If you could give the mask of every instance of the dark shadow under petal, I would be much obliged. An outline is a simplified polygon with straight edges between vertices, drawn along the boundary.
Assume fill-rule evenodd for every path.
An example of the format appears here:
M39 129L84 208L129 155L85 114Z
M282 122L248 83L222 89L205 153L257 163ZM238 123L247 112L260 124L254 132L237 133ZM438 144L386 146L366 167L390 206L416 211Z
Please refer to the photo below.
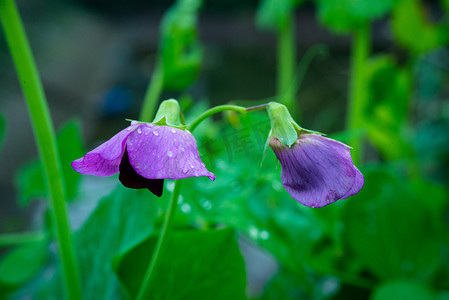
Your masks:
M163 194L163 185L164 179L150 179L143 177L136 172L132 167L130 163L127 149L125 148L124 154L120 163L119 169L120 173L119 175L119 179L124 186L129 188L138 189L146 188L154 194L159 197Z

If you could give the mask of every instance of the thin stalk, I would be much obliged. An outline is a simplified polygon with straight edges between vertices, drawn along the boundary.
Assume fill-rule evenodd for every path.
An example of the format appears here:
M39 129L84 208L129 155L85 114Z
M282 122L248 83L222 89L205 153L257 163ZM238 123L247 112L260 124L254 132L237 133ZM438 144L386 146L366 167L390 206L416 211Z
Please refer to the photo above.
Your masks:
M34 134L37 144L40 157L43 163L47 183L50 193L50 208L61 258L63 279L68 300L81 299L81 292L78 274L78 268L72 244L71 235L65 200L65 190L62 171L56 142L54 129L39 75L29 45L18 11L13 0L0 0L0 16L7 41L26 101L32 124Z
M294 13L293 11L288 14L286 25L282 27L278 30L278 43L277 58L278 72L277 93L280 97L281 101L280 102L286 106L292 112L294 116L299 117L299 108L296 102L295 96L294 81L296 62L295 22L294 17Z
M371 36L369 22L363 26L359 27L354 33L352 45L352 57L351 66L349 100L347 122L347 127L350 131L355 132L363 128L363 112L367 104L366 83L366 76L364 70L368 56L369 56L371 44L370 43ZM351 139L349 144L352 148L352 158L355 165L357 165L362 162L363 144L363 137L355 133L355 137Z
M5 247L13 246L42 241L46 239L46 235L44 233L40 232L29 232L25 233L16 233L4 234L0 235L0 248Z
M177 208L177 203L180 193L182 181L177 179L175 182L174 188L171 199L169 203L165 217L154 252L153 253L151 261L148 266L146 271L145 276L139 290L136 300L151 299L151 291L153 279L156 275L156 270L159 264L160 260L160 255L165 249L167 245L168 241L168 232L170 228L171 224Z
M162 63L158 60L152 75L147 89L144 98L143 104L139 118L140 121L147 122L151 122L155 115L156 107L158 103L159 98L163 88L163 67Z
M231 105L222 105L211 108L202 114L190 124L187 129L192 132L194 131L199 124L207 118L214 114L225 111L236 111L241 113L245 113L246 112L246 108L241 106Z

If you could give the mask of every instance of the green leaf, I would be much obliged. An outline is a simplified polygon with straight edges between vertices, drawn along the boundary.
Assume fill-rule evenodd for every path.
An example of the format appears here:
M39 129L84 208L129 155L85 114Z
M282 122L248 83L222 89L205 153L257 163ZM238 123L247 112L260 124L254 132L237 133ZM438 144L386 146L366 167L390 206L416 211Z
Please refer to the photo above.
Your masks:
M245 299L246 278L243 259L240 253L234 230L225 227L225 229L201 231L195 230L171 232L168 246L162 255L160 266L157 270L157 281L153 282L153 289L152 299L195 299L199 300L204 299ZM134 247L128 249L115 259L115 267L117 275L131 296L136 295L141 283L156 243L157 237L152 236Z
M356 29L362 25L384 16L391 10L398 0L316 0L318 7L318 16L321 22L336 32L349 32L352 30Z
M364 118L370 139L384 156L391 160L397 160L403 158L412 158L414 154L413 149L407 137L407 119L409 112L409 103L411 95L411 76L408 71L403 69L398 66L393 58L389 56L381 56L369 60L365 69L367 81L368 98L366 107L364 109Z
M141 241L153 231L155 221L160 213L159 204L165 206L166 197L157 198L146 190L139 190L129 189L119 185L110 195L103 198L89 218L75 236L76 251L80 262L82 283L84 299L97 299L100 294L106 299L122 299L124 295L112 270L111 259L123 249L127 249Z
M202 60L202 51L198 37L197 26L198 12L202 2L201 0L177 0L175 4L170 8L163 18L161 30L160 52L162 60L164 88L172 90L181 90L187 87L194 82L198 75Z
M365 185L360 193L346 200L343 215L345 235L351 250L355 255L354 259L360 260L370 272L382 279L387 280L402 278L411 278L423 281L428 280L433 274L436 268L441 262L441 248L442 242L444 203L448 196L446 192L440 188L421 182L406 181L389 168L373 167L364 171Z
M305 1L303 0L296 1L292 0L261 0L258 8L256 18L256 22L259 27L264 28L278 30L284 28L288 24L290 16L289 16L294 10L295 6Z
M48 246L46 242L40 242L36 243L30 244L20 246L12 250L4 256L2 258L0 262L0 291L4 285L5 286L16 288L23 284L34 276L41 268L47 260L48 252Z
M399 299L416 300L437 300L438 298L434 292L426 286L423 285L416 282L403 280L399 281L389 282L384 284L380 286L375 290L370 299L373 300L395 300Z
M69 200L74 198L77 194L78 189L78 185L81 175L72 169L71 162L85 154L85 148L82 142L79 123L76 121L69 121L59 130L57 137L57 142L65 184L67 196ZM16 174L15 181L19 194L19 204L26 205L36 198L49 196L44 178L44 173L42 164L40 160L34 160L20 168Z
M428 20L425 14L425 10L422 6L421 1L415 0L400 0L393 13L393 21L392 23L393 31L397 40L401 45L409 50L414 54L419 54L440 46L446 45L449 41L449 31L447 26L436 24L431 24Z

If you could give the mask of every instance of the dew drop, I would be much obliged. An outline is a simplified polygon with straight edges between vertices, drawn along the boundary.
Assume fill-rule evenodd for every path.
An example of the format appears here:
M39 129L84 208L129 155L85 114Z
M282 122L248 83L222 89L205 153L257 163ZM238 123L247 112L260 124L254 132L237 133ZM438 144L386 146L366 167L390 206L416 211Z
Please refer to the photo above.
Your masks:
M191 210L191 206L187 203L183 203L181 206L181 211L184 213L189 213Z
M205 167L205 164L203 163L201 163L201 166Z
M170 151L167 151L167 153L168 157L172 157L173 155L174 154Z
M269 232L265 230L261 231L259 235L262 240L267 240L269 237Z
M176 130L175 129L171 129L171 132L175 134L176 134Z
M137 133L140 134L142 133L142 131L140 127L138 128L137 129Z
M153 133L156 137L157 136L160 134L155 130L154 129Z
M190 168L193 169L195 168L194 165L190 165Z
M131 123L132 127L134 125L136 125L139 123L137 121L133 120ZM131 130L130 128L129 130Z

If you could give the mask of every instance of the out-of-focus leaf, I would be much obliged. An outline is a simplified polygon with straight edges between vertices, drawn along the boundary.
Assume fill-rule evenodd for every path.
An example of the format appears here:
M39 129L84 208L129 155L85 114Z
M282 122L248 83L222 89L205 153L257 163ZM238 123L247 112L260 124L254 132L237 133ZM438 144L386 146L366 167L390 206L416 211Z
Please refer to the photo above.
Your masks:
M374 292L371 297L372 300L395 300L399 299L416 300L435 300L439 299L436 295L434 291L430 290L427 286L411 281L403 281L399 281L389 282L384 284L378 287Z
M63 174L64 176L66 191L66 195L68 199L73 199L77 194L78 183L81 176L79 173L74 171L71 165L72 161L81 157L85 154L86 150L82 141L80 124L76 121L68 121L59 131L57 138L57 143L59 151Z
M446 190L421 182L410 182L403 179L394 172L384 168L374 167L364 171L365 185L360 193L346 200L343 218L345 231L348 243L352 252L356 255L354 259L359 259L370 272L382 279L391 280L399 278L411 278L425 281L431 277L441 260L442 231L444 203L448 196Z
M390 11L391 11L398 0L316 0L318 7L318 16L321 22L336 32L348 32L357 28L366 23L382 17Z
M6 287L17 288L26 282L34 276L44 264L46 261L48 253L48 244L45 242L36 242L36 243L20 246L12 250L0 259L0 290Z
M393 31L398 42L403 46L415 54L419 54L430 50L439 46L446 45L449 41L449 31L446 26L437 24L431 24L427 19L425 15L425 10L422 6L422 2L417 0L400 0L393 13L393 21L392 23Z
M124 294L118 283L111 266L111 259L123 249L128 248L141 241L153 231L155 220L160 213L159 204L165 206L166 197L157 198L146 190L140 190L128 189L120 185L111 194L102 199L95 210L83 226L76 234L75 239L77 252L81 268L81 275L84 299L98 299L99 294L105 299L123 299Z
M160 51L162 62L164 88L172 90L181 90L189 86L197 77L202 61L202 51L198 37L197 26L198 12L202 2L201 0L178 0L169 10L165 15L162 22L161 32Z
M411 145L406 141L407 117L409 112L408 107L411 90L411 82L410 77L407 71L400 68L395 64L394 59L388 56L382 56L370 60L366 67L368 103L364 111L364 118L370 139L376 146L383 155L392 160L396 160L402 158L409 158L413 156L413 150Z
M288 23L289 16L293 11L295 7L305 1L301 0L261 0L257 11L256 20L258 26L262 28L273 29L281 29L285 27Z
M199 299L245 299L245 285L246 279L243 259L240 253L234 230L226 228L224 229L200 231L195 230L185 231L175 231L170 233L169 242L161 257L156 279L152 284L152 292L151 299ZM135 296L139 289L147 267L150 261L157 239L154 235L139 244L128 249L114 260L118 277L131 296Z
M75 121L69 121L59 130L57 137L57 144L59 151L61 163L66 189L67 199L72 200L77 194L79 180L81 175L73 170L71 166L72 161L84 155L85 148L82 142L79 123ZM44 177L44 171L43 166L40 160L35 160L23 166L19 169L15 179L16 184L19 194L19 204L26 205L35 198L46 197L48 193Z

